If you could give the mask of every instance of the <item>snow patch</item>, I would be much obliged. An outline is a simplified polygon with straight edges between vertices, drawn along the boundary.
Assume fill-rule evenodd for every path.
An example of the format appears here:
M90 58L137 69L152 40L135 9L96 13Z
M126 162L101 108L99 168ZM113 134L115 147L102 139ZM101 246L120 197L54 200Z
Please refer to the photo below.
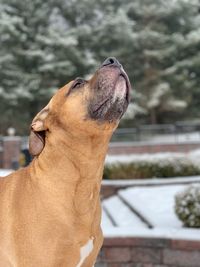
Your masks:
M177 217L174 210L174 206L175 202L174 197L176 193L182 190L186 187L183 185L175 185L177 186L148 187L138 188L140 187L131 188L118 191L119 195L129 203L132 207L146 218L150 223L152 225L156 228L178 228L182 227L182 223Z
M149 187L150 186L136 186L118 191L118 195L113 196L104 200L102 204L104 210L105 206L109 214L115 221L117 226L112 226L112 223L109 223L109 217L107 217L107 221L105 224L105 214L103 211L102 220L102 229L105 237L129 237L152 238L163 238L192 240L196 240L200 241L199 229L195 228L188 228L184 227L181 221L180 221L175 213L175 195L188 186L183 184L177 185L173 184L169 185L158 185ZM140 223L141 215L153 228L144 227ZM138 216L138 220L134 220L130 216L130 211L126 210L131 206L131 211L134 216ZM124 203L125 207L120 203L120 200L125 201Z
M8 175L14 171L12 170L4 169L0 169L0 176L3 177Z
M147 225L144 224L137 215L136 215L125 205L124 204L120 198L116 196L113 196L103 201L102 206L103 204L103 208L105 208L114 219L116 222L118 226L131 226L139 228L147 228Z

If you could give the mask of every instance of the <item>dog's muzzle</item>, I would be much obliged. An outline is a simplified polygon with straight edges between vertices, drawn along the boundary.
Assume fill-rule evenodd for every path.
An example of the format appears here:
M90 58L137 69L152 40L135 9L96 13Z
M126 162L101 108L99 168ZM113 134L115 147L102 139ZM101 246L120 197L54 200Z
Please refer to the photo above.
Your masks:
M131 86L127 75L122 66L116 58L110 57L105 60L101 66L97 71L92 79L94 82L93 84L94 96L90 103L89 108L89 114L91 118L96 120L103 121L107 121L111 122L117 120L121 118L125 112L128 106L130 99L130 92Z

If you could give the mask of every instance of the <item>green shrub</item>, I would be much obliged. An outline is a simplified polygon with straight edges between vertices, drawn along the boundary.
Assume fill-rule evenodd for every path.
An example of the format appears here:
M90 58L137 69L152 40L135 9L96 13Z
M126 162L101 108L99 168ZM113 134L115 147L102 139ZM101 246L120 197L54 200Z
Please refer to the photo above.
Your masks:
M192 227L199 228L200 226L200 186L191 186L179 193L175 196L175 211L179 219L183 222L184 226L188 227Z
M200 174L200 168L194 164L190 161L185 160L185 158L176 158L168 160L165 157L164 159L150 160L137 160L133 162L122 162L106 163L104 170L104 179L130 179L153 178L158 177L162 178L182 176L191 176Z

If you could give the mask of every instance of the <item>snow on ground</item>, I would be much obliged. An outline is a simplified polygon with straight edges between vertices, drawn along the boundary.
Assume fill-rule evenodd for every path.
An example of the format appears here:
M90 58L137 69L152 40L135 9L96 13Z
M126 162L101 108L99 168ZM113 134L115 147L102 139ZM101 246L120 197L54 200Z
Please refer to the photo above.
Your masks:
M174 162L178 160L180 161L180 160L184 162L189 161L199 166L200 162L200 151L199 149L197 150L193 150L192 152L188 153L179 153L167 152L163 153L145 154L139 154L119 155L107 155L106 158L106 164L111 164L119 162L122 163L126 163L142 161L155 162L165 162L166 160L172 162Z
M156 153L152 155L153 154L138 154L120 155L107 155L106 158L106 162L107 164L111 164L119 162L122 163L126 163L142 161L152 161L156 162L162 160L175 158L177 159L181 157L185 157L185 155L181 153L173 153L167 152L165 153Z
M162 142L177 142L182 143L190 141L200 141L200 133L198 132L191 132L193 133L188 133L166 134L156 135L150 138L151 141Z
M102 210L102 219L103 217L101 224L101 225L103 228L104 229L109 229L111 227L112 228L113 227L112 223L108 217L105 211L104 210L103 208Z
M128 226L130 225L138 228L147 228L147 226L143 223L139 217L132 212L130 212L129 208L125 205L123 203L121 199L116 196L112 196L114 197L110 197L107 201L104 201L103 204L104 210L108 210L106 211L114 218L115 222L118 226Z
M189 143L195 142L195 143L200 141L200 132L197 131L193 132L180 133L158 134L150 132L147 129L146 133L145 130L140 133L140 141L136 141L138 138L138 133L134 131L129 130L126 132L122 132L119 136L120 131L119 131L113 135L116 137L118 137L118 139L113 138L112 142L111 140L111 145L115 145L115 143L120 144L121 137L125 138L126 136L126 141L122 141L121 143L124 144L130 142L130 143L139 144L144 143L153 144L164 143L162 144L173 143L175 144L180 143L186 143L191 142Z
M176 193L181 191L186 187L182 185L177 185L175 186L169 186L147 187L139 188L141 187L130 188L123 190L119 190L119 195L128 202L129 202L132 207L138 212L142 214L153 227L158 228L156 227L163 228L181 228L182 224L175 214L174 209L174 197Z
M166 238L196 240L200 240L200 230L198 229L187 228L183 227L182 223L177 217L174 210L175 200L175 194L183 190L188 185L182 184L177 185L172 183L171 185L164 185L156 184L149 186L132 186L125 189L119 190L117 194L102 201L102 206L107 212L103 211L102 222L102 226L103 232L106 237L145 237ZM112 222L108 223L110 216L117 225L112 225ZM153 228L148 228L148 224L153 226Z
M11 173L13 170L1 169L0 170L0 176L2 176L2 177L7 175Z

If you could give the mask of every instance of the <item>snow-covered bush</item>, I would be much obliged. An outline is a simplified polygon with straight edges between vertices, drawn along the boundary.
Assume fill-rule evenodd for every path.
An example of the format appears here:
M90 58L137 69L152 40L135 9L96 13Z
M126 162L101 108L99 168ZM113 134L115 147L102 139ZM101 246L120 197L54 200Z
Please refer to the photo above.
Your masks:
M183 191L178 193L175 197L175 211L180 220L183 222L184 226L189 227L196 227L194 228L200 227L200 186L194 185L190 186Z
M182 164L178 162L177 166L169 162L164 163L166 164L161 164L158 162L133 162L126 164L122 163L116 164L106 165L104 171L104 178L113 179L130 179L153 178L165 178L169 177L186 176L198 175L200 174L200 170L198 168L191 164Z
M158 154L135 155L109 156L106 158L106 162L104 172L104 178L113 179L126 179L149 178L157 178L155 177L163 178L170 177L185 176L200 175L200 165L198 160L196 156L191 155L187 155L179 153L156 153Z

